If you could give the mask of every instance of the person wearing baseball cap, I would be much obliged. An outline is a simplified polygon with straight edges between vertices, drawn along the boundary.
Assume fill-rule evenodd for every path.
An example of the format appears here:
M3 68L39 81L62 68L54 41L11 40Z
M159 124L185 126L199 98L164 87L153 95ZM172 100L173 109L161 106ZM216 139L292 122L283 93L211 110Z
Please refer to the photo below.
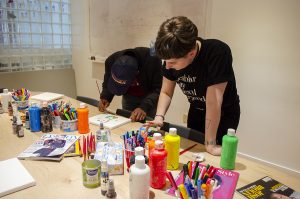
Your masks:
M102 86L102 91L100 95L99 110L104 112L108 106L109 106L115 95L122 96L122 109L132 111L130 119L133 121L139 121L144 120L146 116L154 118L155 116L158 99L162 83L162 63L160 59L154 55L151 55L149 48L143 47L138 47L131 49L127 49L120 51L114 53L107 58L105 62L105 69L104 80Z

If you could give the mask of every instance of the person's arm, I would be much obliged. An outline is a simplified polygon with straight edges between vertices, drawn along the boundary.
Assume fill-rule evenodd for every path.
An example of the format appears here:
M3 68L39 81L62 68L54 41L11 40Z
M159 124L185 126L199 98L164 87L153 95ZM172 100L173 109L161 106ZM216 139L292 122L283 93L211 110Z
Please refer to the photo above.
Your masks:
M221 153L221 146L217 145L216 144L216 138L218 127L220 122L221 114L221 109L223 100L223 96L227 83L228 82L223 82L225 83L221 83L209 86L207 89L206 96L206 108L205 129L205 144L207 152L213 155L220 155Z
M173 96L176 83L175 81L172 81L164 77L163 76L162 87L160 93L158 104L157 108L156 115L153 121L148 122L147 126L160 126L160 128L163 124L165 115L168 109L171 102L171 100Z

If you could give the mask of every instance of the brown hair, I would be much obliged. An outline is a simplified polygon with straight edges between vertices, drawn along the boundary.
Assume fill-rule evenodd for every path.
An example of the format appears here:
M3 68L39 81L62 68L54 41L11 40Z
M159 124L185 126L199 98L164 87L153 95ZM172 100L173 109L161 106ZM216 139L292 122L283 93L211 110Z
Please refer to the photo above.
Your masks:
M157 34L155 45L155 51L157 56L162 59L180 58L185 56L195 47L198 34L198 30L195 24L190 20L186 17L182 16L177 16L167 20L161 25Z

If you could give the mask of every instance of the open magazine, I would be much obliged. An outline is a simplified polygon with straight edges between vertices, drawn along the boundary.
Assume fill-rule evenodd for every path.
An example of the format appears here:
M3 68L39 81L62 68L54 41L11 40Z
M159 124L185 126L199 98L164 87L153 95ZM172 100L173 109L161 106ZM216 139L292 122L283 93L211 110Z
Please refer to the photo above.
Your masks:
M43 160L48 160L59 161L64 157L64 153L78 140L80 136L74 135L70 135L48 134L44 134L42 137L30 146L24 151L20 154L18 155L18 159L22 159Z
M270 177L267 176L254 182L242 187L237 189L237 192L241 194L244 198L253 199L290 199L288 198L295 199L300 199L300 193L285 185Z

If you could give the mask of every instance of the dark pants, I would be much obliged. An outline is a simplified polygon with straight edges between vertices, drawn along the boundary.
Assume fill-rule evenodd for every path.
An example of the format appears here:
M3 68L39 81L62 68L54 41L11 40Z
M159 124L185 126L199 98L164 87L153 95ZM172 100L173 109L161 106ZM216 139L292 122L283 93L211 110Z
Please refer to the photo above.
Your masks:
M123 95L122 100L122 109L123 109L127 110L132 111L140 105L144 98L144 96L139 97L130 95L126 94L128 95ZM154 118L156 113L157 103L156 103L154 107L150 110L146 110L146 116Z
M227 132L228 128L232 128L236 130L238 126L240 117L240 107L239 105L229 109L228 107L226 111L222 111L221 117L219 125L217 132L216 142L221 145L222 143L222 138ZM191 106L190 107L188 115L188 123L187 125L188 127L199 131L205 133L205 117L206 111L197 109Z

